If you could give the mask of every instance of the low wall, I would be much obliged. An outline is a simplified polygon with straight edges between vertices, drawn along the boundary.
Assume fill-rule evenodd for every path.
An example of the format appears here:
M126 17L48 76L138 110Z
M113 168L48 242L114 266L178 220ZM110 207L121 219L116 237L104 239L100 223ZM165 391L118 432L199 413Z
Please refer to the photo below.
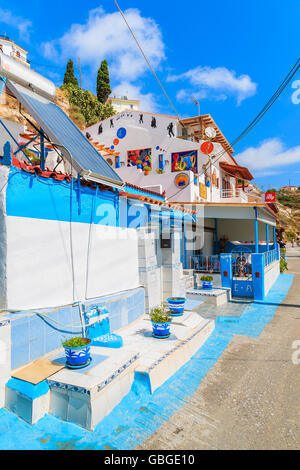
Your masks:
M0 345L7 356L4 364L0 364L0 377L10 375L10 369L14 369L34 360L56 349L61 347L61 342L73 336L82 334L81 322L79 304L74 304L52 309L41 309L34 311L24 311L17 313L6 314L0 321ZM108 308L109 313L110 327L111 331L115 331L131 323L144 314L145 308L145 299L144 288L140 287L135 289L116 293L110 296L104 296L82 304L83 308L88 308L90 304Z
M280 261L277 260L270 265L265 267L264 276L264 292L265 296L266 296L276 280L280 273Z

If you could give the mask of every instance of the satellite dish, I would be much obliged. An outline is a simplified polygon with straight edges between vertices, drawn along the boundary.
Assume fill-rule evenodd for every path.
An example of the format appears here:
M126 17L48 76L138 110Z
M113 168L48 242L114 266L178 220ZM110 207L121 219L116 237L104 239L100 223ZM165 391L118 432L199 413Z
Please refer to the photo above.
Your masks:
M216 130L212 127L209 127L205 128L205 133L208 138L214 138L216 135Z

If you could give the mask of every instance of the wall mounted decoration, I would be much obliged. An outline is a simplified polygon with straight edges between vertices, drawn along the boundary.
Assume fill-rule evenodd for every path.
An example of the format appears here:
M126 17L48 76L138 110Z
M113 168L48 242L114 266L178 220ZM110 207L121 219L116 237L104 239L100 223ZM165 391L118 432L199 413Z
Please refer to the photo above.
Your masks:
M119 139L123 139L126 135L127 132L125 128L119 128L117 132L117 136Z
M110 128L113 128L114 126L114 124L113 119L110 119Z
M202 153L206 154L206 155L210 154L213 150L214 149L214 145L210 142L206 141L204 142L203 142L200 148Z
M189 177L187 174L183 173L178 173L175 177L174 181L175 185L179 188L183 188L187 186L189 183Z
M152 117L151 123L151 127L154 128L158 127L156 125L156 118L154 117Z
M98 134L101 134L103 131L103 127L101 123L98 128Z
M174 137L175 135L174 136L174 132L173 128L174 126L173 122L169 122L171 123L167 126L168 134L169 132L169 137Z
M127 153L127 166L138 166L139 168L150 167L151 170L151 148L146 148L148 149L129 150Z
M164 170L164 156L165 155L161 154L159 156L159 168L160 170Z
M119 143L119 139L117 138L115 138L113 142L113 143L116 147Z
M199 184L200 193L200 197L205 198L203 199L207 199L207 187L202 183Z
M195 150L193 151L189 151L174 153L171 154L172 164L172 172L179 171L183 171L190 170L196 173L197 171L197 151Z
M139 119L139 124L143 124L143 114L140 114Z

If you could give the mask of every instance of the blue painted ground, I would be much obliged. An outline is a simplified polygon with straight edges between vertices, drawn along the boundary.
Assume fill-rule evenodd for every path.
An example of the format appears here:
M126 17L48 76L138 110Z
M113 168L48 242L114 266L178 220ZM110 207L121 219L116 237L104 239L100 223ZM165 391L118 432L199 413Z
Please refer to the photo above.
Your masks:
M90 432L75 425L61 421L49 415L40 420L36 425L30 426L5 409L0 409L0 449L121 449L129 450L136 447L152 434L180 408L185 404L197 389L200 383L222 354L235 334L258 337L266 326L272 319L278 306L285 298L292 284L293 276L286 274L279 277L264 302L254 302L246 307L241 317L219 317L214 332L188 363L184 366L151 396L144 381L136 378L130 392L112 412L100 422L95 431Z

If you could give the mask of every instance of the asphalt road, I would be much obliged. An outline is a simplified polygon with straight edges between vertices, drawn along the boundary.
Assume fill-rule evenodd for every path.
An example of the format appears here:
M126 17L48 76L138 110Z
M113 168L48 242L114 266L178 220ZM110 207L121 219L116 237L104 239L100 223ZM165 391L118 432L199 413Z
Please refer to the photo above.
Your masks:
M300 248L288 249L289 265L288 273L294 273L294 282L284 302L277 308L276 315L264 330L259 338L255 339L244 336L235 336L219 360L204 378L196 392L185 406L178 411L138 448L155 450L168 449L184 450L209 449L300 449L300 364L293 364L292 355L296 351L291 347L295 340L300 341Z

